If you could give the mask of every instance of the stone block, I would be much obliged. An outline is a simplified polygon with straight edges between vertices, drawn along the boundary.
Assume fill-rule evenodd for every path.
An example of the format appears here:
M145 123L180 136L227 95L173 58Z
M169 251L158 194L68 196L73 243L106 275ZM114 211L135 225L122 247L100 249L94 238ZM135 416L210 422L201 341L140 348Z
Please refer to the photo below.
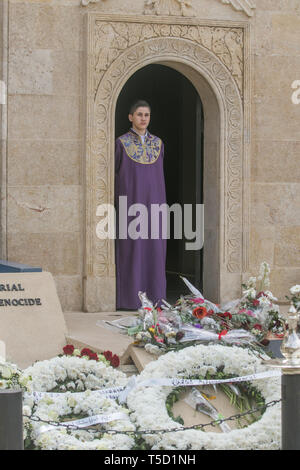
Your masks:
M55 275L54 278L56 285L57 290L61 305L64 312L69 312L82 311L83 296L82 277L82 273L77 275ZM79 259L78 258L76 266L78 270Z
M29 49L15 49L11 48L9 56L9 60L10 64L9 69L8 92L10 94L53 94L53 58L50 50L42 49L33 50Z
M272 12L273 11L277 12L280 11L290 11L296 13L300 13L300 6L298 0L287 0L279 2L277 1L279 0L260 0L258 5L256 6L260 9L259 10Z
M277 267L291 267L296 268L300 266L300 226L295 226L293 227L282 227L276 230L276 237L274 258L274 262Z
M257 228L275 226L279 228L285 226L295 226L295 221L300 221L300 184L296 183L290 183L286 184L278 183L253 183L252 188L252 214L251 218L252 222Z
M79 312L69 312L64 314L68 332L67 334L68 342L80 348L84 347L88 347L95 351L100 352L107 350L109 350L116 354L122 359L128 347L132 342L132 338L128 336L110 330L104 327L98 325L98 323L105 319L110 320L122 317L122 313L114 312L107 312L102 314L96 313L91 314Z
M299 45L300 23L300 15L291 14L285 10L282 14L272 14L272 44L273 54L292 55L296 56L299 55Z
M270 289L273 293L279 300L281 302L287 302L286 296L291 296L289 290L293 285L299 284L300 274L300 267L295 268L291 267L287 268L280 268L274 267L271 271L270 277L271 287Z
M46 1L40 2L24 1L26 2L11 2L9 26L10 30L10 40L14 47L27 47L35 49L68 50L78 51L84 49L83 34L83 16L87 11L78 7L78 1L76 5L59 2L54 3Z
M79 97L65 96L27 95L13 95L9 96L8 107L8 129L9 139L54 140L76 140L80 139L80 101Z
M275 103L280 99L280 103L286 103L286 109L289 110L291 103L292 105L291 97L294 91L291 86L294 81L300 78L297 74L297 71L300 67L300 57L285 55L282 52L282 55L275 55L263 56L256 55L254 58L254 66L253 77L254 93L253 98L256 103L261 103L265 101Z
M273 266L274 258L274 253L275 235L276 231L274 226L265 226L260 224L256 225L254 222L251 229L250 244L250 266L255 267L258 271L260 266L263 261L264 261Z
M296 183L300 181L300 167L299 163L300 159L300 142L271 140L265 140L261 141L256 141L253 146L252 160L251 165L251 176L253 182L264 183L274 183L278 182L283 183Z
M45 270L50 271L55 276L60 275L71 276L80 275L82 267L82 249L81 238L78 233L9 233L7 238L8 250L8 256L11 261L20 262L31 265L41 266ZM72 293L65 292L65 296Z
M38 140L34 141L30 140L10 140L8 143L8 184L11 186L31 186L54 185L71 185L76 186L81 184L81 149L80 142L76 141L61 141Z
M74 233L81 231L81 188L78 186L38 186L26 187L16 186L8 188L8 231L16 233L40 233L67 232Z
M296 72L291 81L287 82L288 87L282 91L282 94L276 96L276 98L270 95L267 100L261 100L255 103L253 116L255 135L256 140L264 140L297 141L299 138L299 105L295 105L292 101L292 95L294 90L291 87L292 82L297 78Z
M11 290L13 285L20 286L22 290L11 291L0 289L0 318L1 340L6 344L6 359L15 362L20 368L27 367L38 360L48 359L60 353L62 348L65 344L66 326L52 275L48 272L38 273L6 273L0 275L0 284L5 287L9 285ZM11 305L6 304L9 300Z

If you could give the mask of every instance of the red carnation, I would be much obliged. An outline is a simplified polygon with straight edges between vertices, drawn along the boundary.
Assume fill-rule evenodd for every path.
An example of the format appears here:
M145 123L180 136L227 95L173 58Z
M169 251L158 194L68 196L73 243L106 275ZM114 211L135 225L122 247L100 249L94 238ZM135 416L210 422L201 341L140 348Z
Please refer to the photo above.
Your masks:
M258 306L259 304L259 300L255 299L252 301L253 306Z
M114 354L110 362L111 362L111 366L115 368L116 368L120 365L120 361L119 357L115 354Z
M63 349L65 355L72 355L74 351L74 349L75 349L73 345L67 344L69 345L66 345Z
M262 326L260 324L256 324L252 327L255 329L262 331Z
M110 351L104 351L103 354L105 358L107 361L111 361L113 356L112 352Z

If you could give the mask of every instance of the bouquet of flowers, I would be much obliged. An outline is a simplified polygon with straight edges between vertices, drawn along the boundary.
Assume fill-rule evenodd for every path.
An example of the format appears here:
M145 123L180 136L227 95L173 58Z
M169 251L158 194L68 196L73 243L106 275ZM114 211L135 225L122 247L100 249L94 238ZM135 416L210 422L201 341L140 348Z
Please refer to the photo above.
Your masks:
M270 284L269 277L270 269L268 264L264 262L261 265L258 277L251 277L246 283L242 284L242 297L223 306L215 304L204 298L200 291L196 288L185 278L181 277L189 289L191 293L180 297L173 306L163 300L161 308L152 304L145 292L138 292L142 306L138 311L138 317L133 326L126 330L129 335L134 336L135 344L144 346L147 351L157 354L187 346L195 342L202 342L209 343L222 341L223 343L241 345L263 345L268 344L268 339L272 336L282 338L285 330L285 319L280 315L279 308L275 303L277 300L269 289ZM300 309L300 287L299 289L299 304Z
M290 292L291 296L286 296L287 300L289 300L298 312L300 312L300 285L295 285L290 288Z
M272 336L282 338L285 332L286 322L283 316L280 315L279 307L275 302L278 300L269 289L270 285L270 278L269 280L270 268L266 261L261 264L258 277L250 277L248 281L242 284L242 298L226 306L231 308L231 312L233 316L233 322L235 325L239 324L244 328L252 332L259 340L262 344Z

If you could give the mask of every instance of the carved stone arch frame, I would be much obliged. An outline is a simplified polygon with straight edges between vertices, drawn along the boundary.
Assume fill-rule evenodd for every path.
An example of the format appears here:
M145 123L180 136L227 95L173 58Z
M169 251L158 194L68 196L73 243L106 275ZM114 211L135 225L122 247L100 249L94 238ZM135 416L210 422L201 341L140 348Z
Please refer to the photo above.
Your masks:
M84 163L85 185L85 199L84 310L90 312L115 311L115 266L114 251L115 241L111 239L102 240L97 237L96 228L101 218L97 210L100 204L114 204L114 170L115 110L118 97L127 80L138 70L150 64L157 63L169 66L184 74L195 86L203 103L205 128L204 133L204 197L205 219L204 282L204 296L215 301L225 301L239 296L244 273L248 270L249 246L249 163L250 141L250 76L249 25L245 22L201 22L185 18L120 16L87 13L87 58L86 91L87 96L85 154ZM234 31L243 41L243 52L240 77L236 76L236 68L231 70L227 57L210 49L200 34L208 34L213 39L215 34L219 45L221 34L227 35L228 31Z

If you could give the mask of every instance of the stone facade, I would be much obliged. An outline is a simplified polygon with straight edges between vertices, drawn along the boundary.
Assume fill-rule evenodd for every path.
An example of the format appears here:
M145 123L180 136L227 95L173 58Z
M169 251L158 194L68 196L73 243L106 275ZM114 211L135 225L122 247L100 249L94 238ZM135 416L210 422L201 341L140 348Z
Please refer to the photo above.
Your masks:
M2 15L1 81L7 86L7 94L1 105L1 258L42 266L54 276L64 311L97 311L113 309L114 285L114 245L100 242L95 238L96 208L101 201L111 201L113 192L112 144L114 137L112 126L115 101L128 76L150 61L168 64L187 76L198 90L211 113L211 120L220 119L219 129L210 122L207 129L208 153L211 148L225 174L208 174L216 183L219 211L215 225L206 229L219 233L211 247L211 257L218 248L217 268L211 276L218 287L218 301L238 295L241 280L256 272L261 261L270 262L272 290L282 301L291 285L299 283L300 261L299 213L300 209L299 130L300 106L292 102L292 84L299 77L300 6L298 0L262 0L258 2L221 0L157 0L3 0L0 7ZM237 130L234 152L230 155L230 124ZM223 78L218 82L216 74L210 73L208 63L217 67ZM208 206L213 209L215 203L206 192ZM146 39L149 50L140 51ZM233 105L226 104L226 96L233 99Z

